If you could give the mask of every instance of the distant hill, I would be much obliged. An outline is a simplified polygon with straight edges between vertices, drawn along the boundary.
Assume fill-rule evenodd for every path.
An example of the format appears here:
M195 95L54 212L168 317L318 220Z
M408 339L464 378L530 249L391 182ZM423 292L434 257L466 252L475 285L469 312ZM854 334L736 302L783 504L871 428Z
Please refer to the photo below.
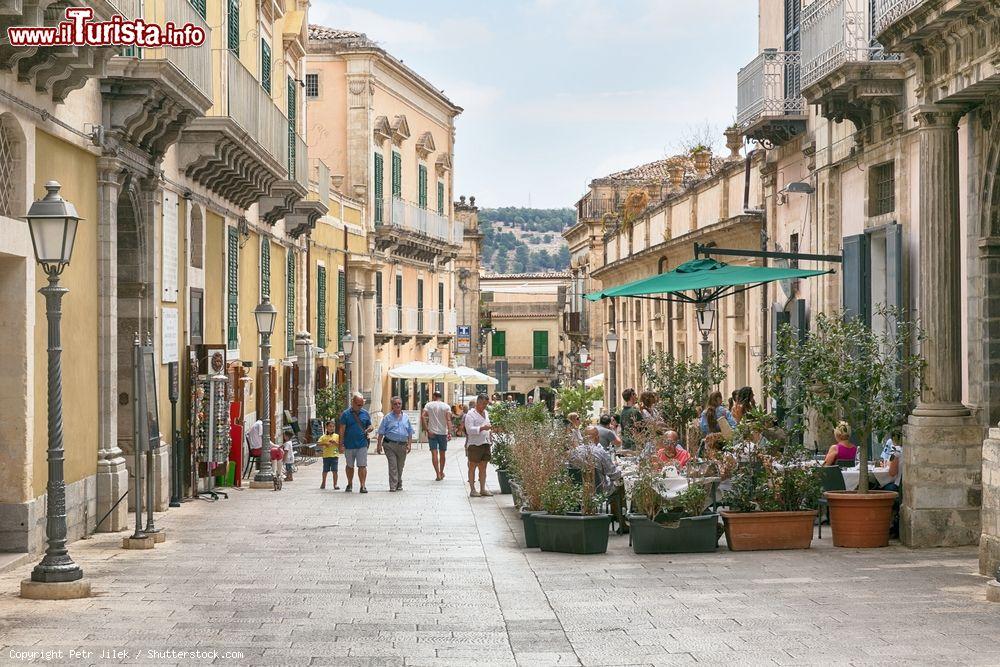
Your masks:
M563 230L575 224L576 212L573 208L544 209L509 207L479 209L480 228L483 234L483 269L499 273L517 273L568 270L570 257L568 245L560 235Z

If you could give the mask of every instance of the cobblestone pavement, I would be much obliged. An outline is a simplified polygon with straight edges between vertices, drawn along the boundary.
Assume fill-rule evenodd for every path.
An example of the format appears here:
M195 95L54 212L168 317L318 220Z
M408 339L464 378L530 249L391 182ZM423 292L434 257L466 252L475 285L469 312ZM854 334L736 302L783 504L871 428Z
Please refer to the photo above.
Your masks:
M151 552L122 552L119 535L101 535L71 544L71 551L91 578L97 597L57 603L21 600L15 594L30 565L0 574L0 664L16 664L31 653L74 665L119 662L274 665L488 665L861 664L1000 664L1000 607L984 602L984 579L976 574L975 549L850 551L831 548L828 535L805 552L728 553L672 556L635 556L625 538L613 537L608 555L579 557L522 550L520 524L509 496L469 499L465 490L462 449L453 442L447 480L435 483L427 451L416 451L408 458L403 493L387 493L384 457L371 456L370 494L319 491L320 465L304 466L282 492L237 490L218 503L195 501L161 515L169 539ZM149 650L202 651L192 659ZM102 651L128 652L104 660Z

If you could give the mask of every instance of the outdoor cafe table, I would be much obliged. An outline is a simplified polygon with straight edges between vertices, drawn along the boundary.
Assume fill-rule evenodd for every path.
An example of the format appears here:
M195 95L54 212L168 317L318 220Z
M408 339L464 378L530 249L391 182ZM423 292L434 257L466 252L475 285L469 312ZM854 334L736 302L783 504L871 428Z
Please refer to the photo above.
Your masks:
M657 489L662 497L666 499L672 499L687 489L690 483L700 484L708 486L719 481L719 477L698 477L690 478L675 472L672 468L666 468L656 482ZM623 478L627 493L631 494L631 490L637 476L637 463L633 457L620 457L617 463L622 472Z
M859 483L860 473L859 467L841 469L847 490L853 490L857 489ZM869 468L869 472L873 474L879 485L883 486L888 483L892 482L893 478L889 471L889 467L876 467L874 468Z

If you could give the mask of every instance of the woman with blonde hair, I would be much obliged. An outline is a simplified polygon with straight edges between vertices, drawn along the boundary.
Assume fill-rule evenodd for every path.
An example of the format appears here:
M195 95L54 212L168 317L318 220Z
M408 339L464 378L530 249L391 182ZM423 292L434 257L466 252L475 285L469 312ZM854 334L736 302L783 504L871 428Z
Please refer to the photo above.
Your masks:
M856 457L858 448L850 442L851 430L850 425L845 421L840 421L835 427L833 431L836 442L829 449L824 461L824 466L830 466L835 465L840 461L854 461Z

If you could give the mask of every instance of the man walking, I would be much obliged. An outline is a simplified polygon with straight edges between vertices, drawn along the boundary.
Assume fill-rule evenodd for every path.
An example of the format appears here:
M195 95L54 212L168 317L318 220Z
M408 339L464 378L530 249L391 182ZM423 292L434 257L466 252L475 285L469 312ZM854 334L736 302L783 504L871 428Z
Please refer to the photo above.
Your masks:
M339 441L344 446L347 481L345 492L352 492L353 488L354 468L358 467L358 476L360 487L360 493L368 493L365 485L367 474L367 457L369 441L369 435L373 428L369 413L364 409L365 399L360 393L354 393L351 400L351 406L342 413L339 419Z
M384 416L378 428L377 453L383 453L383 444L388 466L389 492L402 491L402 474L407 453L411 451L413 433L413 429L408 417L402 411L402 398L394 395L391 399L391 412Z
M441 400L442 396L440 392L434 391L432 395L432 400L425 405L421 415L422 424L425 431L429 434L428 439L432 462L436 476L436 482L444 479L446 453L449 440L452 436L451 419L451 409L449 405Z
M490 449L489 436L492 427L486 409L488 397L485 393L477 396L475 407L465 416L465 427L467 435L468 481L470 488L470 497L489 496L494 495L486 488L486 474L487 464L490 459ZM478 467L480 488L476 490L475 479L475 473Z

